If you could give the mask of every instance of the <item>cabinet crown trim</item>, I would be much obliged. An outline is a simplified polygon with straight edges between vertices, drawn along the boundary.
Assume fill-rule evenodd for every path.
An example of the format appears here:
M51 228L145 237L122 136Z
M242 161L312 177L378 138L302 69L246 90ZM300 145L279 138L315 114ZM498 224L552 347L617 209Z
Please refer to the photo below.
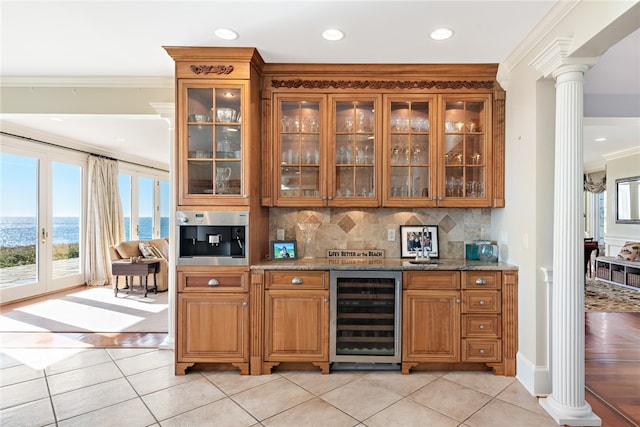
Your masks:
M272 80L270 85L274 88L293 88L316 89L423 89L494 89L495 81L453 80L440 81L434 80L411 80L407 81L401 80L314 80L292 79L290 80Z
M234 70L234 65L191 65L190 68L191 71L196 74L202 74L206 75L209 74L226 75L231 74Z

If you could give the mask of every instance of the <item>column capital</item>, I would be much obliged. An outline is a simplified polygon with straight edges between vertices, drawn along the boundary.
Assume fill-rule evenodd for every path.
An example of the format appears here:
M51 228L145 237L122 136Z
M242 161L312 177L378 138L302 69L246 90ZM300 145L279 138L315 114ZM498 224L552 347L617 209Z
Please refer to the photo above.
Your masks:
M560 73L572 71L579 71L584 72L597 63L599 57L587 57L575 58L568 56L573 44L573 39L566 37L557 37L531 61L529 65L542 73L545 78L552 77L556 78Z

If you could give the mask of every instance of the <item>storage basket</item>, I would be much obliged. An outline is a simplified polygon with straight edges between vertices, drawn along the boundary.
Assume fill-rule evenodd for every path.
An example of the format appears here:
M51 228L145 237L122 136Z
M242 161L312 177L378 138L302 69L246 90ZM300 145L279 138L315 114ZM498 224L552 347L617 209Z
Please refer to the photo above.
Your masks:
M609 280L609 270L608 266L604 266L601 264L599 264L597 269L596 274L597 277L603 279Z
M640 274L630 273L628 273L627 278L627 285L640 288Z
M612 281L617 283L624 284L624 271L615 270L613 271L612 272L611 279Z

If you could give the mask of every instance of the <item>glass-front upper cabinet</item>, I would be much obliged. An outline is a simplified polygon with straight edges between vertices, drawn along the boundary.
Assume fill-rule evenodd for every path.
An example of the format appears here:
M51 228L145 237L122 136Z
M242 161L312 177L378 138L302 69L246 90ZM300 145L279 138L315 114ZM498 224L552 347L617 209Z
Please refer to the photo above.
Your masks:
M323 142L324 130L324 116L325 96L295 96L276 96L276 106L274 127L277 175L276 203L280 206L323 206L326 200L325 171L325 150Z
M380 144L379 135L381 111L379 107L381 103L380 97L376 96L335 95L329 97L332 111L331 140L329 146L329 183L328 206L345 206L374 207L380 205L380 187L379 172Z
M186 136L187 140L182 142L182 157L180 176L185 177L182 184L179 204L191 205L216 204L216 200L223 204L246 204L243 163L244 135L242 124L244 84L235 85L205 86L201 84L184 84L182 88L186 114L182 123L186 131L181 132L182 138Z
M441 152L442 176L439 198L439 206L456 206L456 201L462 201L465 206L489 206L491 191L490 171L487 166L490 162L491 155L490 114L491 109L489 96L470 97L461 95L442 97L442 111L444 120L443 145Z
M385 173L384 206L425 206L434 205L433 201L436 167L434 163L433 123L436 103L432 96L390 96L385 99L387 110L385 117L386 136L385 147Z

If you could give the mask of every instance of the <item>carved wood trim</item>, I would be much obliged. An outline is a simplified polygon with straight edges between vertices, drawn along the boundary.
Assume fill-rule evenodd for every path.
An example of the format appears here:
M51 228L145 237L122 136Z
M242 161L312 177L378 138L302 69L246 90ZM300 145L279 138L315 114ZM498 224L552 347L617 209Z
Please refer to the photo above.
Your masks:
M264 336L263 332L264 328L264 275L262 271L251 272L250 307L251 307L250 324L250 358L251 362L250 367L250 371L251 375L262 375L263 346Z
M191 71L196 74L202 74L206 75L209 74L226 75L231 74L234 70L234 65L191 65L190 68Z
M384 89L388 90L393 89L494 89L495 81L476 81L460 80L440 81L428 80L430 81L414 80L409 81L393 80L311 80L293 79L291 80L272 80L270 85L274 88L286 88L295 89L299 88L308 89L375 89L377 90Z

